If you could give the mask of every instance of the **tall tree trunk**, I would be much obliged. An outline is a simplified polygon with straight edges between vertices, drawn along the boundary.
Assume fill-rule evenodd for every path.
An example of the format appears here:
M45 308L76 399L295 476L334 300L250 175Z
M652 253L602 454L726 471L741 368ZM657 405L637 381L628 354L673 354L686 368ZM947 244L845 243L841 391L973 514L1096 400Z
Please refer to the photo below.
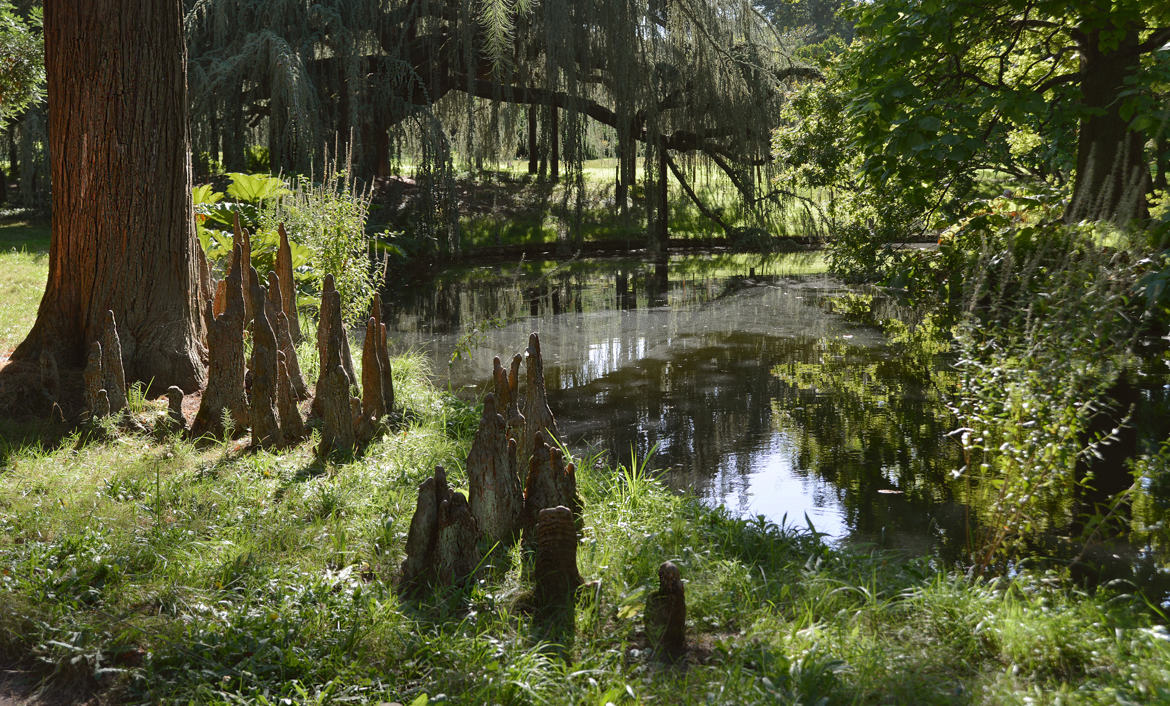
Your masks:
M653 225L654 251L663 256L668 251L669 241L669 197L667 165L667 149L663 139L657 147L657 159L656 163L657 173L654 196L657 200L657 217Z
M203 290L192 212L185 53L180 0L92 0L46 0L44 14L51 171L53 202L48 282L32 332L13 354L13 361L36 362L43 350L53 354L61 366L81 368L86 343L97 337L105 311L113 310L118 327L127 379L148 381L157 393L175 384L190 393L204 384L204 327L197 304L211 293Z
M629 135L627 130L623 130L618 133L617 145L618 171L615 189L615 201L624 223L627 219L629 207L629 187L633 182L630 167L632 161L630 153L634 151L633 137Z
M230 84L231 90L229 95L225 97L224 104L225 114L222 124L224 132L222 136L224 168L228 171L243 171L246 165L244 153L246 145L245 129L243 115L243 104L244 100L242 83L242 79L238 78Z
M538 170L538 119L537 121L538 109L536 103L531 103L528 107L527 141L528 157L528 174L535 175Z
M1100 31L1086 31L1081 46L1080 80L1083 115L1078 130L1077 169L1072 198L1065 212L1065 221L1109 220L1121 223L1148 217L1147 196L1150 186L1150 172L1143 153L1145 137L1131 128L1121 115L1122 93L1126 88L1125 80L1139 69L1138 33L1136 29L1128 31L1116 48L1106 52L1100 48Z
M549 132L550 158L550 177L553 182L559 181L560 142L559 119L559 113L558 109L555 105L550 107L551 113Z

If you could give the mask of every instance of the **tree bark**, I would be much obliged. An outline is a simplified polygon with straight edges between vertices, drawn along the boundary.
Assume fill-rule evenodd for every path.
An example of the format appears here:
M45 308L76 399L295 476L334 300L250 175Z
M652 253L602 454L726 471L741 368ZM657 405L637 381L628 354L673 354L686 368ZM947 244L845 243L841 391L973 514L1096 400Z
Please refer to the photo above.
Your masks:
M201 291L192 209L184 38L180 0L92 0L82 3L46 0L44 16L53 207L48 282L32 332L13 354L13 360L35 362L43 349L53 353L63 366L81 368L87 343L98 337L107 310L115 312L128 380L148 381L160 393L173 384L190 393L204 384L204 328L198 304L211 293Z
M652 239L652 251L660 255L664 254L668 251L669 243L669 195L667 169L668 152L663 140L658 146L655 165L657 169L654 198L656 199L656 218L653 224Z
M560 153L559 112L557 106L550 106L551 113L549 131L550 163L550 177L553 182L559 181Z
M1083 114L1078 131L1077 164L1073 195L1065 212L1065 221L1108 220L1120 223L1148 217L1147 195L1151 184L1149 168L1143 153L1145 136L1129 128L1129 122L1121 117L1122 93L1126 88L1125 79L1138 71L1140 58L1138 31L1134 28L1124 36L1117 47L1109 51L1102 51L1099 31L1086 31L1081 46L1080 86Z
M537 174L538 170L538 136L537 105L534 103L529 105L528 110L527 140L528 160L528 174L533 175Z

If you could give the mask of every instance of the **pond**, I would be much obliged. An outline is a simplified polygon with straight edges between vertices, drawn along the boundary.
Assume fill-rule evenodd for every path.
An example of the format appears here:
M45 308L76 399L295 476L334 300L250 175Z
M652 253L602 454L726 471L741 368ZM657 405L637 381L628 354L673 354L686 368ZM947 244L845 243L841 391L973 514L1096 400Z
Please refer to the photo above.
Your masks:
M881 320L899 312L895 303L871 293L861 294L827 276L818 253L778 255L689 255L656 264L618 259L527 263L454 269L391 289L385 316L394 348L426 352L439 381L472 400L489 390L493 355L507 361L526 347L528 333L539 330L550 402L564 441L578 456L601 450L623 464L653 453L650 464L670 487L689 490L711 506L723 506L732 514L815 528L836 543L877 545L959 561L968 548L975 515L963 501L974 497L966 480L954 480L962 460L943 392L956 378L947 360L909 352L874 327L855 322ZM1106 553L1139 556L1141 548L1109 546ZM1166 407L1166 391L1145 402Z
M958 463L958 446L947 434L954 426L928 377L897 357L878 330L852 323L832 308L831 299L850 291L824 274L819 254L800 253L769 257L725 255L687 256L656 264L619 260L516 264L452 270L430 280L401 287L387 302L387 323L395 349L426 351L440 382L474 397L488 389L492 357L522 353L530 331L540 331L549 399L565 443L578 454L602 450L621 463L653 453L650 463L671 487L690 490L711 505L723 505L733 514L811 526L835 540L872 542L916 551L962 547L967 515L948 490L944 478Z

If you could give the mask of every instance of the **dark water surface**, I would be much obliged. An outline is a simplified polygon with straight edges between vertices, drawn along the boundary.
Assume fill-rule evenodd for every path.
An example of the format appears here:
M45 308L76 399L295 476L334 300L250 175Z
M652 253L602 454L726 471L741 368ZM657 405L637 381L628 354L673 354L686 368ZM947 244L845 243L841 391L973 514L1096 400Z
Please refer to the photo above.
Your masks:
M474 397L487 389L494 354L506 361L525 348L529 331L540 331L550 403L565 441L577 453L601 449L621 462L657 449L650 466L665 470L664 481L736 514L805 525L806 520L836 540L866 540L916 551L962 547L967 515L948 490L947 475L958 466L958 445L946 435L954 426L925 376L897 357L877 329L851 324L831 309L829 299L849 291L822 273L817 255L799 254L762 259L758 256L689 256L658 265L616 260L465 269L405 287L388 303L387 322L395 348L429 353L438 378Z

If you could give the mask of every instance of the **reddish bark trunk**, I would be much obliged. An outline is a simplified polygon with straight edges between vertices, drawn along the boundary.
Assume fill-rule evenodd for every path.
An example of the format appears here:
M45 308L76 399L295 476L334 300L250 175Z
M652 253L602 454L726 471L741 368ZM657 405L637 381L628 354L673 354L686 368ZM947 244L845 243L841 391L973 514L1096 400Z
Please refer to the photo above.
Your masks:
M14 361L35 363L46 348L66 367L81 368L87 343L98 337L106 311L114 311L128 380L149 381L156 392L175 385L190 393L205 383L203 322L198 315L200 302L211 294L201 290L192 208L182 10L180 0L92 0L82 3L46 0L44 14L53 208L48 282L32 332L13 354Z

